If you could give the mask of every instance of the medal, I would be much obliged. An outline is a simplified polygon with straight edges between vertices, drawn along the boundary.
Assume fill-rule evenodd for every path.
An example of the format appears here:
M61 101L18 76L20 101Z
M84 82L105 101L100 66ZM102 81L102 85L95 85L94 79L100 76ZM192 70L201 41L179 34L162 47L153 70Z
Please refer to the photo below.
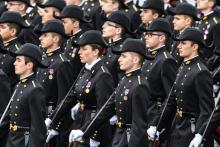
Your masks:
M125 96L122 98L126 101L129 99L127 98L129 97Z
M86 89L85 92L88 93L91 91L88 89Z
M49 79L52 80L53 78L53 76L51 75L49 75Z

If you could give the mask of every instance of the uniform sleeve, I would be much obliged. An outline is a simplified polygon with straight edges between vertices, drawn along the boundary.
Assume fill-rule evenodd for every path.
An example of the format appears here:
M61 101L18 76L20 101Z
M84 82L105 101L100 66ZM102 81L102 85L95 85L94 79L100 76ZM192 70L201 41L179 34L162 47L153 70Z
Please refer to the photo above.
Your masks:
M101 125L108 121L109 121L110 118L116 113L115 110L115 92L108 98L110 98L109 102L107 104L104 109L103 109L95 120L92 119L90 120L86 123L85 124L81 129L84 133L84 137L88 137L92 136L95 131L99 129ZM98 111L97 113L99 113Z
M212 95L212 79L210 73L207 71L200 71L196 77L195 82L195 88L197 96L199 99L199 112L200 110L199 116L196 123L196 132L198 132L198 131L204 122L208 120L211 113L214 107L214 99Z
M113 80L110 74L105 73L101 75L100 75L99 79L96 84L95 88L95 92L97 104L97 111L103 106L110 96L112 94L113 90ZM109 127L110 129L109 122L105 122L107 123L103 123L99 129L95 131L91 138L98 141L101 140L102 137L105 133L106 135L106 129L107 131Z
M168 96L171 88L174 83L176 76L178 68L176 63L173 59L169 58L170 59L165 60L162 66L161 65L162 69L161 74L161 78L163 86L163 88L166 94L166 98Z
M150 93L149 88L147 85L141 84L143 85L138 85L134 92L132 96L132 118L131 131L131 135L130 140L128 146L129 147L147 146L146 144L147 134L146 136L147 120L147 108L149 101Z
M45 92L40 88L35 88L31 93L29 100L30 120L31 124L30 125L30 133L29 144L31 147L35 147L44 146L45 141L46 137L46 127L44 122L46 115L46 109L45 96Z
M6 107L10 99L11 92L10 87L10 82L8 77L4 73L0 71L0 92L1 90L0 99L0 116L2 116L2 114L3 114ZM2 130L6 124L7 125L9 123L9 119L7 118L5 118L0 127L1 128L0 130Z
M58 92L58 99L57 104L58 104L63 100L72 84L74 79L73 80L73 75L71 69L71 64L70 66L69 62L63 62L61 66L60 64L60 68L58 68L57 75L57 84L58 90L57 88Z

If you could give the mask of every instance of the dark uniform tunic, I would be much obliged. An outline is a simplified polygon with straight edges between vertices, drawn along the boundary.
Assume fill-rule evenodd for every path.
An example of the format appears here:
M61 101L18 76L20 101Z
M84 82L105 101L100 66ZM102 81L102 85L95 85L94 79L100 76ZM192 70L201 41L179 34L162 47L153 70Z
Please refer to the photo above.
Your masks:
M15 73L14 69L14 65L13 65L15 60L16 59L8 54L0 54L0 68L2 68L2 70L6 73L10 80L11 85L11 89L12 91L15 85L16 85L19 80L18 76ZM21 45L19 41L18 41L17 38L14 39L6 43L4 43L4 48L9 51L11 52L15 52L19 49Z
M109 44L110 48L109 46L106 51L106 55L103 58L103 60L106 66L112 75L113 77L114 83L116 86L121 79L123 75L123 73L120 69L118 62L119 55L114 54L112 51L117 51L121 49L123 41L124 41L124 39L120 39L118 40L113 42Z
M80 71L83 66L84 65L80 62L79 53L78 55L79 47L76 47L76 42L79 38L81 34L83 34L84 31L80 30L80 31L76 33L67 40L64 46L64 54L68 60L69 60L73 70L72 72L74 80L76 79Z
M26 78L21 80L17 85L13 100L11 104L10 111L10 130L8 139L6 147L26 147L25 145L26 143L28 147L43 147L46 137L46 127L44 123L45 118L46 116L45 93L44 89L43 88L38 81L35 80L35 75L33 74ZM29 135L29 140L27 143L27 139Z
M204 36L204 38L207 44L210 45L211 45L213 40L213 36L212 36L214 29L213 31L213 26L214 26L220 22L220 18L219 17L215 11L212 12L208 15L203 17L201 21L198 22L197 27L203 32ZM213 50L215 49L211 48L207 49L208 48L203 48L201 51L201 55L203 55L206 60L212 56L213 54Z
M49 53L46 53L42 61L45 65L48 65L48 68L40 68L37 73L37 79L41 82L47 93L46 95L46 99L47 105L57 106L56 105L56 104L61 102L61 101L65 96L69 89L72 83L72 71L71 66L69 62L62 52L63 51L59 48L54 51Z
M146 60L142 68L142 72L145 77L149 82L149 85L151 90L151 94L150 105L148 109L148 115L149 125L151 125L151 122L156 114L159 113L159 112L161 105L168 96L176 76L177 70L177 65L175 61L171 55L167 52L165 46L151 52L151 54L155 56L155 59L150 61L151 60Z
M193 138L195 133L199 133L198 132L200 128L206 120L208 120L210 114L213 109L214 104L214 100L212 96L212 79L210 73L206 67L201 61L198 56L186 61L184 61L183 65L179 69L176 80L175 79L173 90L161 122L159 128L162 126L167 125L167 120L170 120L172 115L170 114L176 113L176 118L174 122L171 137L171 142L169 147L184 147L188 146L190 142ZM207 144L204 146L210 147L213 145Z
M147 138L145 130L147 126L147 115L146 111L147 111L148 102L150 95L149 85L148 84L144 77L141 76L141 70L138 69L130 73L127 73L122 79L113 95L111 99L103 110L88 130L85 132L84 137L87 137L92 135L96 129L100 127L103 123L109 120L112 116L116 114L118 119L117 126L113 141L112 147L142 147L147 146ZM84 132L87 127L85 124L82 129ZM130 135L130 140L129 138Z
M0 114L1 118L7 105L10 99L11 92L10 81L8 77L2 70L1 68L0 71ZM1 147L5 147L7 141L9 130L9 117L6 117L0 126L0 145Z
M74 126L73 124L74 129L80 129L85 123L86 122L91 119L91 117L95 115L96 110L99 110L109 97L113 91L113 81L111 76L107 68L103 65L102 61L98 61L92 68L91 70L85 69L83 69L76 81L75 87L72 93L72 96L68 97L67 101L65 102L63 106L57 114L57 117L54 118L54 122L51 127L57 127L53 129L59 129L59 126L63 124L59 120L63 114L69 112L70 108L72 108L76 103L76 99L79 104L80 102L80 107L76 116L76 120L74 122ZM108 147L110 144L110 126L109 121L102 126L102 128L96 131L91 138L97 141L101 142L100 147ZM89 141L87 137L83 143L86 147L87 146L89 145ZM54 113L51 115L51 119L53 117ZM56 114L56 109L55 112Z

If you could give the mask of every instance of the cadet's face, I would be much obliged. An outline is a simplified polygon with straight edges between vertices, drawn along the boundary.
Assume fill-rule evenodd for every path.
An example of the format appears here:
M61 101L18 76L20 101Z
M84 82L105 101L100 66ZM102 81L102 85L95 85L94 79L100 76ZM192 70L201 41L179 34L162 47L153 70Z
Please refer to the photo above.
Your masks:
M187 24L186 23L186 19L184 15L174 15L173 23L174 25L174 30L179 31L183 30L186 26Z
M107 23L106 21L102 27L102 29L103 37L108 38L114 37L116 34L116 27L117 27L115 23L107 21Z
M65 34L67 35L71 35L73 32L72 33L73 27L73 23L77 20L73 20L69 18L64 18L62 19L64 26L65 30Z
M16 56L16 59L14 63L15 71L16 74L21 76L26 74L28 67L27 63L26 65L25 62L25 57L23 56Z
M146 47L150 49L154 49L157 48L160 42L159 41L159 37L163 35L162 34L157 32L146 32L145 39Z
M114 7L116 7L114 6L119 4L115 3L111 3L113 2L110 0L100 0L100 5L102 9L105 13L111 13L112 12Z
M141 16L142 23L147 24L153 20L154 20L154 15L151 9L143 9L141 13L140 14L140 18Z
M10 1L7 3L7 7L8 11L20 12L20 6L23 4L21 2L17 1Z
M4 42L5 41L9 41L8 40L12 38L10 37L13 37L11 33L12 30L10 28L6 23L1 23L0 26L0 34Z
M86 63L91 64L94 60L98 58L98 50L96 49L97 50L92 50L92 47L89 45L84 45L86 46L81 46L79 52L80 59L82 63Z
M53 7L45 7L43 12L42 15L42 23L46 23L47 21L52 20L54 19L53 14L55 12Z
M121 53L121 54L118 60L121 71L122 70L126 72L128 72L132 70L134 66L134 59L133 61L134 57L134 53L132 52L125 52Z
M39 39L41 43L41 46L46 49L50 48L53 44L53 40L54 38L52 34L53 33L47 32L49 33L43 33L40 37Z
M196 5L198 10L203 10L207 9L210 2L208 1L210 0L196 0Z
M192 42L190 41L180 41L178 46L179 50L179 55L184 58L187 58L191 56L193 51L192 46Z

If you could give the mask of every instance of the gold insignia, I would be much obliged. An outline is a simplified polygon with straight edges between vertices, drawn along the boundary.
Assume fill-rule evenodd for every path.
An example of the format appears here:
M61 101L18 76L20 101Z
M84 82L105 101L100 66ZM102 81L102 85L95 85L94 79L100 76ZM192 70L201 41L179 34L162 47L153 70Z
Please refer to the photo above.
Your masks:
M49 79L52 80L53 78L53 76L51 75L49 75Z
M48 53L47 55L48 57L53 55L53 53Z
M72 53L71 57L74 58L75 57L75 53Z
M129 99L127 98L129 97L125 96L122 98L126 101Z
M27 80L28 79L25 79L21 80L21 83L25 83Z
M156 51L151 52L152 55L154 55L158 52Z
M85 92L88 93L91 91L88 89L86 89Z
M129 77L133 74L129 73L125 76Z
M185 64L190 64L192 62L190 61L186 61Z

